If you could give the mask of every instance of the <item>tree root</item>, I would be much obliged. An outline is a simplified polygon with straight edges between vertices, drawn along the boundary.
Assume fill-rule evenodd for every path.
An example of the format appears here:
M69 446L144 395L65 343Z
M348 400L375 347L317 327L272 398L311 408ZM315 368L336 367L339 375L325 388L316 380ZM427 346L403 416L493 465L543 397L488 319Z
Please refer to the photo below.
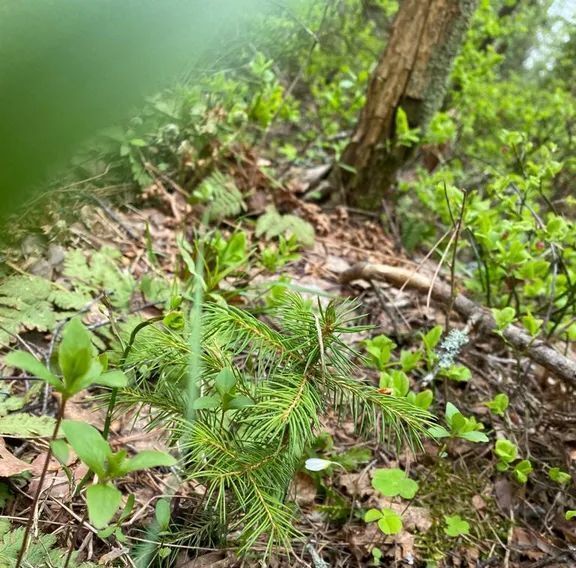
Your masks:
M440 303L451 306L463 319L476 321L476 326L481 333L492 334L496 329L496 324L489 310L460 294L453 295L450 287L444 283L432 281L429 277L404 268L385 265L359 262L341 274L340 280L343 285L359 279L385 281L399 288L406 287L422 293L427 293L431 290L431 298ZM566 357L542 341L533 338L520 328L510 324L503 330L502 335L506 342L516 351L525 355L543 367L552 374L576 386L576 362Z

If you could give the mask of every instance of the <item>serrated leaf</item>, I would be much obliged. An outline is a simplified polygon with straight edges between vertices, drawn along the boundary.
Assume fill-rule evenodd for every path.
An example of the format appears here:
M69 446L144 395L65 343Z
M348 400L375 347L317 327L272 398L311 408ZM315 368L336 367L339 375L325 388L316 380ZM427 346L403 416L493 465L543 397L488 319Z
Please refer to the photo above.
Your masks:
M21 438L50 437L53 433L55 421L51 416L36 416L25 413L14 413L0 418L0 436L7 436Z

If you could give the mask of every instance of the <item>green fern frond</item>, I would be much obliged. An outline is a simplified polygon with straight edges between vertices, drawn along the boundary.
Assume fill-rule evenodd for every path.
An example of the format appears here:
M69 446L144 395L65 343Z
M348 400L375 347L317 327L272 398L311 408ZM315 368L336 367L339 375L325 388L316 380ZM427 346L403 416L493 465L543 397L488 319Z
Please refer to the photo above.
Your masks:
M227 217L236 216L247 209L242 194L237 187L233 178L224 174L219 171L216 171L203 180L193 193L193 196L207 204L207 213L209 221L220 220Z

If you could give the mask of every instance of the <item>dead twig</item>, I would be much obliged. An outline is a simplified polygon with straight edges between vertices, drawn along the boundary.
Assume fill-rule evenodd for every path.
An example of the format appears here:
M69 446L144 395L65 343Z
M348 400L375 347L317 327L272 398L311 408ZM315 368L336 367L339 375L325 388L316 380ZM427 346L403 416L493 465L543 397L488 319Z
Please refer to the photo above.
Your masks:
M408 269L386 265L360 262L340 274L340 280L343 285L358 279L387 281L397 287L408 287L422 293L427 293L431 290L431 298L443 304L448 304L452 301L453 308L462 317L467 320L474 319L480 332L490 334L496 330L496 325L490 311L461 294L454 295L453 300L450 286L436 281L432 287L431 278ZM525 355L556 376L576 386L576 362L563 355L542 341L533 338L517 326L510 325L501 332L503 337L516 351Z

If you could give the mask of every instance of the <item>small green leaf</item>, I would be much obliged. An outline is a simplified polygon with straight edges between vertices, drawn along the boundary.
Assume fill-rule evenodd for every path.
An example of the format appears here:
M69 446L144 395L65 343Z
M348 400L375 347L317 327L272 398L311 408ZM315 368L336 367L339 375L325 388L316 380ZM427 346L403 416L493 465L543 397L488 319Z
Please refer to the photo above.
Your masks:
M496 395L493 399L483 404L489 408L495 415L503 416L508 408L509 404L509 398L505 393L501 393Z
M171 515L171 510L170 503L168 499L159 499L156 504L155 509L155 517L159 527L160 531L164 531L168 529L170 523Z
M87 423L69 420L64 420L62 424L62 429L68 441L80 459L94 472L101 478L105 477L107 469L107 462L112 453L107 441L102 436L97 429Z
M372 482L372 486L383 495L389 497L400 496L407 499L413 498L418 490L418 483L407 477L405 472L397 468L391 468L389 469L381 469L375 470Z
M95 355L95 350L92 344L91 338L91 334L78 318L74 318L65 326L62 334L63 338L58 351L58 359L60 368L65 378L65 384L69 387L78 379L87 373L92 365Z
M381 510L381 517L378 521L378 526L381 532L387 535L392 535L397 534L401 532L403 526L401 517L397 513L391 509L385 509L387 508Z
M206 396L204 397L200 397L195 400L192 406L193 409L197 410L212 409L219 408L221 404L221 400L215 396Z
M55 440L50 443L52 453L61 464L64 465L68 462L69 456L69 450L68 446L64 440Z
M104 373L100 375L94 379L94 383L99 385L106 386L112 388L121 388L127 386L128 382L128 378L126 376L122 371L117 370Z
M430 427L427 432L432 438L440 439L450 437L450 432L445 428L442 426L436 425Z
M128 518L132 511L134 507L135 503L135 494L129 494L124 507L119 517L117 525L121 523Z
M548 475L550 479L562 485L568 483L572 478L570 474L564 471L563 471L556 467L549 469Z
M508 464L512 462L517 459L518 453L518 449L516 445L510 441L506 439L502 439L496 441L494 452L504 463Z
M184 328L185 324L185 319L183 314L179 311L170 311L164 316L163 320L163 324L167 327L173 330L180 330Z
M572 519L576 518L576 510L567 510L565 514L565 519L568 521L572 520Z
M240 409L255 405L254 404L253 400L248 397L244 396L237 396L230 401L227 408L234 409Z
M445 417L446 421L451 427L453 422L455 416L460 415L461 415L460 411L456 408L454 404L453 404L449 402L446 404Z
M441 325L437 325L429 331L422 337L426 350L429 352L433 351L438 344L442 336L443 332L443 328Z
M126 473L130 472L157 467L161 466L170 467L176 464L177 460L172 456L164 452L151 450L147 450L138 453L132 458L125 461L122 468Z
M471 431L467 432L464 432L458 435L458 437L474 443L484 443L489 442L488 436L482 432L478 431Z
M469 534L470 526L468 522L462 519L459 515L455 515L451 516L445 515L444 517L446 525L444 531L446 535L452 537L456 537Z
M112 525L98 531L98 537L104 540L110 537L114 532L117 526L113 525Z
M39 361L28 352L20 351L15 351L5 356L4 361L6 365L12 367L20 369L35 377L40 378L54 387L54 389L61 393L64 388L63 383L54 375Z
M417 393L414 400L414 404L423 410L427 410L432 404L434 395L432 390L427 389L418 393Z
M403 350L400 354L400 361L401 367L403 372L409 372L416 368L421 360L422 354L418 351L411 352Z
M466 382L470 380L472 376L470 369L464 365L457 364L441 370L440 374L450 380L457 382Z
M228 368L223 368L218 374L215 379L215 386L217 390L221 393L229 393L233 389L236 384L236 378L232 370Z
M494 318L498 332L503 330L514 321L516 314L515 309L511 307L506 307L502 309L492 308L492 314Z
M396 370L391 371L392 385L394 391L394 395L400 397L404 397L408 393L410 386L409 380L406 374L402 371Z
M106 527L117 511L121 503L122 496L121 492L112 485L99 483L91 486L86 490L86 497L89 519L91 523L95 528L100 529Z
M378 520L382 518L382 514L380 510L373 508L371 509L370 509L365 513L364 520L367 523L373 522Z
M523 460L514 466L513 474L516 480L521 484L525 484L528 480L528 476L533 470L532 463L528 460Z
M530 313L522 317L522 322L524 326L528 331L532 337L536 337L541 329L544 320L536 318Z

